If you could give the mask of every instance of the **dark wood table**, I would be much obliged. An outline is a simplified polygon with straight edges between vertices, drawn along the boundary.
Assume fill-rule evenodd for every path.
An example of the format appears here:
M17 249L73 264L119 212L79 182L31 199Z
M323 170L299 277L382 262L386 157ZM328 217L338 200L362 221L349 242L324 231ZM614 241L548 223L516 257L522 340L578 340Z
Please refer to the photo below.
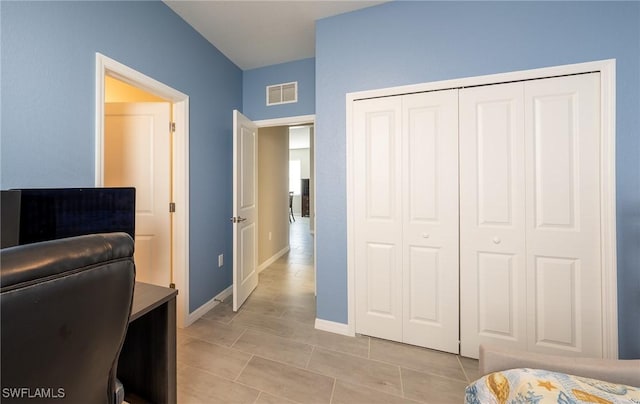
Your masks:
M125 400L131 403L139 403L143 402L172 404L177 402L176 375L176 300L177 290L144 283L136 282L135 286L132 309L127 333L119 359L117 376L124 386L125 392Z

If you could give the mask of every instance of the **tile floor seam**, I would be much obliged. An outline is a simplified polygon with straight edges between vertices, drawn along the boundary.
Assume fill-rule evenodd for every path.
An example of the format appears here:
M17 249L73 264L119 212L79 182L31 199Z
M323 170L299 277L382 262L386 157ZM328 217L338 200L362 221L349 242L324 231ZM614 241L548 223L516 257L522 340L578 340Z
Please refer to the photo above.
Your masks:
M212 372L206 369L195 366L185 363L182 361L179 362L183 364L182 365L202 372L220 379L233 383L246 387L250 388L259 392L261 391L261 390L253 386L247 384ZM241 370L240 375L242 372Z
M319 371L311 369L302 368L298 366L285 363L279 361L271 358L266 358L262 356L254 354L253 357L257 357L266 360L274 362L283 365L295 368L295 369L300 370L306 371L311 373L325 377L343 381L347 383L354 384L363 387L367 387L367 386L363 384L350 381L344 380L332 375L323 373ZM400 397L396 394L390 393L373 387L369 387L368 388L398 397ZM251 387L255 389L255 387Z
M234 383L240 386L246 387L257 391L260 393L262 393L281 398L285 397L278 396L260 389L260 388L253 386L244 382L238 381L231 381ZM290 398L285 398L286 399L294 403L299 404L303 404L296 401Z
M227 323L214 319L206 318L202 317L195 321L205 320L204 321L209 325L213 326L218 325L230 326L231 324L231 322ZM188 329L188 327L186 327L182 330L184 330ZM188 333L188 331L184 331L182 332Z
M460 366L465 377L467 383L469 383L471 382L469 376L468 376L464 367L462 364L462 363L459 356L456 356L456 358Z
M406 370L415 372L434 377L436 377L451 381L466 383L468 382L465 380L457 379L452 377L446 376L439 374L426 371L418 370L411 368L405 366L399 365L401 368Z
M333 399L335 392L335 390L337 382L337 378L334 377L333 380L333 384L331 393L330 397L329 404L332 404L333 403Z
M255 355L252 354L238 374L233 381L239 383L238 380L251 361Z
M404 381L402 375L402 370L400 366L398 366L398 370L400 375L400 386L403 399L404 398L406 398L406 396L404 390Z
M259 399L260 395L265 394L279 399L283 399L295 404L305 404L304 402L300 402L295 400L291 398L284 397L264 391L241 383L238 383L238 384L252 388L258 390L260 394L258 396L257 400ZM255 404L258 402L257 401L253 403Z
M258 355L252 355L255 357L265 360L274 362L282 365L291 367L300 370L331 379L336 379L335 377L324 374L311 370L307 369L303 369L299 367L293 365L287 364L271 359L262 357ZM259 388L243 382L239 381L232 381L240 385L248 387L260 391L264 391ZM298 404L306 404L303 402L299 402L292 398L279 396L268 392L264 392L267 394L278 397L285 398L285 399Z
M394 367L405 368L405 369L420 373L429 375L442 377L448 379L458 381L464 381L462 380L453 378L415 369L411 368L405 367L396 363L388 362L378 359L367 358L360 356L354 355L350 353L342 351L339 351L324 347L316 345L315 346L321 350L330 351L334 353L347 355L357 359L362 359L371 361L379 364L388 365Z
M308 360L307 358L307 362L304 368L308 370L309 364L313 355L313 354L315 351L316 346L314 345L312 345L312 350L310 354Z
M400 365L394 362L389 362L382 359L369 358L370 360L385 364L393 365L394 366L398 366L405 369L424 374L441 377L449 380L460 381L469 383L468 377L464 368L460 362L458 358L457 360L461 366L462 370L465 380L455 378L455 377L446 376L441 374L435 373L425 370L419 369L405 365Z
M294 364L286 362L283 361L272 357L268 357L258 353L245 351L236 348L232 348L237 352L248 354L253 356L251 357L256 357L267 360L275 362L279 364L280 364L292 367L302 370L310 370Z
M362 383L356 381L343 379L333 374L326 374L316 370L310 369L306 369L311 372L320 374L326 376L335 378L336 380L340 380L344 382L373 390L398 397L403 398L403 396L399 396L391 392L369 385ZM395 367L400 368L398 365L392 365ZM366 358L357 357L365 360Z
M244 352L237 349L232 348L232 346L228 346L221 344L217 342L214 342L197 337L189 337L191 338L210 345L214 345L214 346L235 351L236 352Z
M235 349L238 351L244 352L236 348L234 348L234 346L238 341L243 336L245 335L248 329L245 327L243 331L241 333L234 341L230 346L231 349Z
M417 400L410 398L404 396L404 393L400 395L390 392L386 391L364 384L355 381L347 380L336 377L336 384L338 380L339 381L360 387L387 395L392 396L397 398L406 399L416 402L422 402L419 400Z
M329 351L340 354L344 354L360 359L370 360L381 364L393 366L399 368L401 384L402 382L402 369L405 369L411 371L429 376L434 377L440 378L445 380L463 383L468 383L466 380L462 380L441 375L423 371L416 370L411 368L404 367L396 364L374 359L369 359L349 354L349 353L340 352L317 346L321 350ZM390 392L381 390L374 387L368 386L358 383L351 381L344 380L345 382L353 384L370 388L377 391L403 398L409 398L404 396L404 392L402 389L402 396L399 396ZM343 380L333 375L325 374L326 376L335 377L340 380ZM313 372L315 370L308 369Z

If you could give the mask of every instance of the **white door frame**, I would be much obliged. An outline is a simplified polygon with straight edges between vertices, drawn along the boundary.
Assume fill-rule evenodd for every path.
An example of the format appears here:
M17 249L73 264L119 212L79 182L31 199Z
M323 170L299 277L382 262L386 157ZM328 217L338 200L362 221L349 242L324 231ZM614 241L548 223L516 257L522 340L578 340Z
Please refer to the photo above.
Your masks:
M313 193L315 199L316 191L316 160L316 147L315 114L305 115L288 117L253 121L259 128L257 129L269 127L287 126L306 125L311 124L314 128L314 136L312 137L314 158L313 177ZM317 295L317 279L316 272L317 264L316 243L317 237L314 236L313 242L314 244L314 263L313 267L314 275L314 295ZM314 203L313 218L312 218L314 226L314 233L316 230L316 212L317 204Z
M501 83L592 72L600 72L601 84L601 148L600 155L601 199L601 232L602 299L603 353L604 358L618 358L617 285L616 226L615 137L616 139L615 118L616 63L615 59L512 72L448 80L350 93L346 94L347 205L347 242L348 322L347 326L348 334L355 335L355 311L354 214L355 210L353 193L355 178L353 178L353 107L354 102L361 99L400 95L404 94Z
M172 237L173 241L173 253L174 283L179 292L177 296L177 321L178 327L182 328L187 326L197 319L189 314L189 148L189 96L110 58L96 52L95 107L95 187L102 187L104 183L104 118L105 76L110 76L172 102L173 120L176 126L173 138L173 159L172 163L173 179L173 191L172 200L176 205L176 210L173 217Z

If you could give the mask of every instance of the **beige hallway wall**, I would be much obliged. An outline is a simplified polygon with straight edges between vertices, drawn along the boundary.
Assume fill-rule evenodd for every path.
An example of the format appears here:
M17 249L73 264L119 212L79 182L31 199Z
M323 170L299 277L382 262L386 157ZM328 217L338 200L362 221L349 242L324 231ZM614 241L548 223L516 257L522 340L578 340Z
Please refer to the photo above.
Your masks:
M288 127L271 127L269 128L260 128L258 134L258 264L261 264L285 248L289 246L288 195L289 140ZM268 239L271 232L271 240Z

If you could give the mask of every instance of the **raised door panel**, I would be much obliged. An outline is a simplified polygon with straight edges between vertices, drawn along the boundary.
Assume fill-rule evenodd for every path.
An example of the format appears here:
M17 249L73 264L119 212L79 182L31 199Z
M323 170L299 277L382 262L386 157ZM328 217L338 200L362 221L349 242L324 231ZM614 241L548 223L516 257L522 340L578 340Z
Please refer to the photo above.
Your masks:
M529 320L529 349L539 352L598 357L602 355L600 233L600 181L599 177L600 147L600 87L599 72L581 75L537 80L525 83L525 116L527 207L526 235L527 239L528 296Z
M238 111L234 110L233 115L234 128L233 133L233 212L234 216L233 227L233 310L237 312L258 284L257 257L257 182L257 126Z
M516 325L519 319L515 302L518 298L514 293L517 289L521 268L517 267L513 254L502 254L481 252L477 254L477 268L478 278L477 293L478 332L481 336L502 340L517 341Z
M136 206L135 255L137 280L167 287L171 282L171 233L170 215L168 207L171 198L170 187L170 134L168 128L170 117L170 103L106 103L105 108L105 138L104 185L111 187L136 187Z
M533 286L535 303L535 344L539 346L554 349L560 348L564 350L578 350L582 345L580 329L582 320L582 314L580 308L580 303L577 299L580 293L577 289L580 282L580 264L579 260L545 257L536 257L533 270L535 277L535 282Z
M247 226L242 227L239 231L241 240L240 242L241 248L241 255L242 259L240 265L240 275L238 280L241 286L248 282L249 283L253 282L256 270L254 263L256 262L256 257L254 257L256 249L254 244L256 239L255 228L255 222Z
M516 348L526 348L526 308L525 241L524 136L523 83L510 83L460 90L460 253L461 353L465 356L478 358L479 343L495 343Z
M458 90L448 90L409 95L402 97L403 115L403 173L402 177L403 213L403 341L409 343L458 354L459 317L458 282L458 189L457 185L458 169Z
M355 210L354 215L354 260L356 279L356 332L398 341L402 341L402 272L401 171L402 164L401 97L386 98L358 101L354 103L353 152L353 193Z
M256 170L257 156L256 133L254 128L240 127L241 134L240 139L241 144L240 149L240 156L241 160L240 165L241 174L240 172L241 184L240 203L239 208L242 210L255 208L255 200L257 187L255 174Z

